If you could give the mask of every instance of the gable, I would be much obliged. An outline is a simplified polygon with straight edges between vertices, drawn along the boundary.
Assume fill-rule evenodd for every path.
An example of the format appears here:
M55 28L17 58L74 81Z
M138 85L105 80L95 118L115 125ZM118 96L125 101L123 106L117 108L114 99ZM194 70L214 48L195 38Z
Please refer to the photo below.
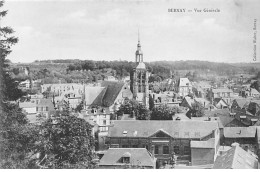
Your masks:
M171 135L165 131L161 129L159 130L150 136L151 137L164 138L172 137L171 136Z

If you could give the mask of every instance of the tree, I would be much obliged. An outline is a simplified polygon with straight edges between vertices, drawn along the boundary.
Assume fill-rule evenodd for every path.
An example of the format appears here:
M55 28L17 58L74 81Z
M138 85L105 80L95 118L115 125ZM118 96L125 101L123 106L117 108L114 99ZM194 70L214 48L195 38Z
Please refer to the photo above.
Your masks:
M203 105L199 102L196 101L190 105L193 107L191 107L190 112L193 118L194 117L200 117L204 116L204 109Z
M116 111L117 116L122 116L124 114L130 114L130 117L134 117L135 116L137 120L149 120L150 118L150 112L144 105L139 103L135 100L131 100L127 101L123 104L122 104L117 112Z
M178 107L170 107L165 104L161 105L157 107L154 107L151 114L151 120L172 120L172 116L181 111L180 110Z
M26 124L28 123L25 113L24 115L18 105L9 103L9 101L19 99L21 96L21 91L17 88L17 84L11 77L8 72L7 55L11 53L11 46L18 42L18 38L12 36L14 31L11 27L1 26L0 31L0 87L0 145L0 168L26 168L26 160L30 147L29 145L33 142L32 140L31 133L35 130L27 129L31 127ZM7 14L7 11L0 10L0 16L1 22L3 17ZM5 1L0 1L0 9L3 5Z
M48 119L39 126L39 136L36 143L34 148L34 152L38 153L39 157L38 164L43 168L94 168L92 161L94 157L94 149L95 145L94 138L92 135L92 126L83 119L78 118L74 116L69 113L68 108L63 111L59 111L53 118Z
M154 107L154 101L153 97L149 94L149 110L152 110Z
M149 120L150 118L150 112L144 105L139 103L136 110L134 110L135 112L135 116L137 120Z
M84 105L83 101L82 100L80 103L75 109L76 112L81 112L82 109L83 111Z

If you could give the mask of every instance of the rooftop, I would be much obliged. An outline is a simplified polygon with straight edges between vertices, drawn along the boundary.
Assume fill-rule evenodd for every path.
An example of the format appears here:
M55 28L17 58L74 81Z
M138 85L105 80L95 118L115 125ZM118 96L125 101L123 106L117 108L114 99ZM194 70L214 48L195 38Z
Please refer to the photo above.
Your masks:
M154 135L155 134L159 131L163 131L168 135L175 138L200 138L208 135L212 133L212 131L218 128L219 128L218 122L216 121L196 121L190 120L191 121L186 120L184 121L158 120L129 120L125 121L122 120L118 121L112 121L112 124L108 132L108 137L149 137Z
M109 148L100 161L99 165L101 166L110 165L125 165L125 163L120 162L120 159L123 157L130 157L130 164L144 166L150 166L154 167L155 163L155 160L150 152L148 152L146 148Z
M251 126L249 127L225 127L224 130L224 137L231 138L254 138L256 135L256 128L255 126Z
M237 146L233 146L232 148L222 155L220 155L217 157L213 167L213 169L257 169L258 167L258 161L254 155L242 149L240 146L236 145Z

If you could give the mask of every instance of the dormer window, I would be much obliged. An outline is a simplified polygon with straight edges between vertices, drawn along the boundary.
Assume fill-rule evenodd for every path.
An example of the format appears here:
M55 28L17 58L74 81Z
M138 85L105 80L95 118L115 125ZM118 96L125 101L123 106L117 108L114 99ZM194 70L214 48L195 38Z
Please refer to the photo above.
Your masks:
M126 136L127 135L127 131L123 131L123 136Z
M130 163L130 157L123 157L123 163Z

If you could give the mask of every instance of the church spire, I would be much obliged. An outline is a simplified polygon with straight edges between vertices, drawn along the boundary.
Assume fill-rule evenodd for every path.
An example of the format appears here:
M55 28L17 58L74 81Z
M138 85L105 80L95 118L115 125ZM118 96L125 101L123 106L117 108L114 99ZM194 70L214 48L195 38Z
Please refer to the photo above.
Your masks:
M143 62L143 54L141 50L140 38L139 29L138 30L138 41L136 55L136 63Z

